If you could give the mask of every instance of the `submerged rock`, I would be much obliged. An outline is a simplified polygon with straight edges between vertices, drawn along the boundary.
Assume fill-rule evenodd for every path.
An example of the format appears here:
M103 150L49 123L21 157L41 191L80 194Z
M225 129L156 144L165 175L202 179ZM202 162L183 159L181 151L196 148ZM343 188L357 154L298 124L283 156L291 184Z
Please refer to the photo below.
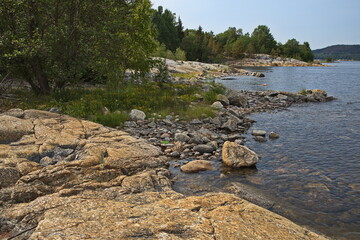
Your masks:
M277 139L281 136L277 133L272 131L272 132L269 133L269 138L272 139Z
M200 171L215 170L215 168L211 162L210 161L202 160L194 160L180 167L181 171L188 173L196 173Z
M255 166L258 161L258 157L256 153L248 148L242 145L232 142L226 141L223 146L222 151L222 157L223 161L227 166L236 168L243 167L248 167Z

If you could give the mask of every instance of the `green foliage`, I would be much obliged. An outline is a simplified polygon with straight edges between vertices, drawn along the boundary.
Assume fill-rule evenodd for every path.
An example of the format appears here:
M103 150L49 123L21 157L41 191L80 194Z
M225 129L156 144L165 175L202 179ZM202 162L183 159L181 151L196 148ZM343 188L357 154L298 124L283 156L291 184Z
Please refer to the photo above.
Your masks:
M128 116L126 113L116 112L115 113L111 113L107 115L99 114L96 115L92 117L92 121L102 124L106 126L112 127L114 128L118 126L122 126L124 122L128 120Z
M306 92L308 91L304 88L300 90L299 93L300 94L306 96L308 92Z
M314 58L314 56L310 48L310 46L308 42L304 42L303 46L302 44L301 46L298 41L295 39L290 39L283 45L282 46L282 52L283 56L288 57L295 58L304 61L308 62L312 62Z
M210 103L211 104L216 101L217 101L217 95L220 94L225 94L225 88L221 85L217 84L213 82L212 81L211 86L212 86L210 90L205 92L203 95L206 102Z
M170 77L169 71L167 66L165 60L157 60L155 63L154 68L155 66L158 70L158 74L157 72L154 77L155 81L155 82L159 83L159 84L164 82L168 82L168 81Z
M250 37L249 33L243 33L242 29L233 27L229 27L225 32L215 35L211 32L204 32L201 26L197 29L187 29L184 31L180 17L177 23L175 20L175 15L168 10L163 11L162 7L159 7L158 11L155 11L153 19L154 24L158 30L158 38L159 42L164 44L159 54L159 51L154 55L174 59L183 59L178 56L176 52L174 57L173 55L175 47L180 46L180 49L185 52L187 60L193 61L210 62L220 62L226 59L241 59L246 55L251 58L253 55L258 53L269 54L275 57L281 56L286 57L290 57L309 62L313 61L313 55L310 48L309 43L305 42L301 46L296 39L291 39L284 45L276 42L268 27L264 25L260 25L254 29ZM171 49L171 53L166 50ZM175 34L176 27L178 31Z
M186 60L186 55L185 51L181 50L183 49L177 48L174 55L175 55L175 60L187 61Z
M166 9L164 10L162 6L159 6L157 10L153 12L152 20L155 30L156 28L157 35L156 37L158 41L166 46L166 48L173 52L179 47L182 35L183 27L181 21L179 17L179 23L177 24L174 14L170 10Z
M334 62L334 59L330 57L329 56L326 60L327 63L331 63Z
M270 30L267 26L263 25L259 25L258 27L254 29L253 33L251 35L251 40L257 54L258 53L270 54L271 50L275 48L276 48L276 42L274 38L270 32Z
M120 126L128 119L126 113L135 108L144 111L149 117L151 113L159 113L165 116L171 113L177 114L186 119L197 118L204 114L208 116L212 116L209 110L209 105L201 105L201 107L190 107L190 103L195 100L194 95L202 92L200 86L193 86L185 84L164 83L160 86L154 82L149 82L141 84L123 84L116 88L110 90L105 88L88 89L78 88L70 88L56 91L49 95L38 96L31 92L18 90L11 92L16 96L22 100L9 105L9 107L19 107L25 109L31 108L45 110L54 107L58 107L64 113L75 117L88 119L111 127ZM110 110L110 114L104 116L103 111L104 106ZM220 87L215 87L210 91L221 92Z
M190 107L178 112L178 114L187 120L196 119L202 119L208 117L213 117L216 115L210 105L196 105L194 106L190 106Z
M2 0L0 4L0 64L15 77L28 81L35 93L49 93L52 88L63 88L68 85L81 80L88 70L97 71L99 76L105 76L105 79L121 79L125 69L133 69L137 71L146 71L149 67L148 56L153 50L154 44L151 26L150 10L151 4L149 0L126 1L109 0L105 1L97 1L89 0L77 1L41 0L37 1L19 0Z

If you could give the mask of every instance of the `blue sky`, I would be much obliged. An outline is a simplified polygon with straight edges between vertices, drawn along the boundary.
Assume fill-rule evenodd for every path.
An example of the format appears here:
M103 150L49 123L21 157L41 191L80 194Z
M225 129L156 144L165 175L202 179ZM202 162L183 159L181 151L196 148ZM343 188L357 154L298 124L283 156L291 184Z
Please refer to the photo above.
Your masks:
M360 44L360 0L215 0L151 0L155 9L160 5L170 10L180 16L184 24L185 28L197 28L200 24L205 31L212 31L216 34L224 31L229 27L233 27L242 28L244 33L253 31L253 29L259 25L267 25L276 40L285 43L288 39L295 38L300 42L308 41L312 49L316 49L337 44Z

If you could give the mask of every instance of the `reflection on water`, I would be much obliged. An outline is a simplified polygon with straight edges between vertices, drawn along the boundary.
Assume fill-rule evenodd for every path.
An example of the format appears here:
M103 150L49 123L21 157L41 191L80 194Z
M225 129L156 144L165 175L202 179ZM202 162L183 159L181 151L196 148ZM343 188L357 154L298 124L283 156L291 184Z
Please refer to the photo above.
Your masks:
M360 239L360 110L360 62L354 62L337 64L336 67L326 68L270 68L256 69L256 71L265 71L266 78L243 77L233 81L219 81L234 89L263 90L269 89L291 91L297 91L303 88L311 89L320 88L335 96L338 100L332 102L316 104L305 104L291 107L289 111L283 111L271 114L265 113L255 114L249 117L257 121L254 128L278 132L281 137L276 140L269 140L264 143L255 142L250 135L246 145L257 152L262 158L255 169L232 170L222 166L221 162L216 162L217 170L196 174L184 174L177 169L171 168L177 179L175 189L186 194L200 194L210 191L224 191L233 183L242 183L247 185L254 194L263 196L276 203L272 210L300 224L306 225L315 230L340 239ZM268 84L267 88L259 85L264 83Z

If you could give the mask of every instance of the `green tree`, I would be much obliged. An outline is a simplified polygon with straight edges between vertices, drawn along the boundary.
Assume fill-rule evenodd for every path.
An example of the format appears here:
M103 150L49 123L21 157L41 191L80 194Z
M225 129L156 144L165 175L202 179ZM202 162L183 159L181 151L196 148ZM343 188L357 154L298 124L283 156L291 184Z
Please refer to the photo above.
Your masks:
M296 58L300 57L300 47L299 42L295 39L294 38L289 40L283 45L283 55L287 57Z
M153 18L152 20L156 30L157 34L157 40L161 43L165 44L166 48L174 52L180 45L180 43L179 32L182 27L182 21L181 23L181 27L176 21L175 14L170 11L171 10L165 9L165 11L164 11L162 6L159 6L157 11L154 13Z
M259 25L258 27L254 29L253 33L251 35L251 41L255 49L255 52L258 53L270 54L271 50L275 48L276 48L276 42L274 38L270 32L270 30L267 26L263 25Z
M308 42L304 42L304 44L300 46L300 53L301 59L302 61L311 62L314 60L314 54L313 54L309 44Z
M0 5L0 63L9 72L28 81L34 91L39 94L48 94L53 87L62 88L68 84L79 80L87 70L94 70L109 79L120 79L127 68L131 68L137 71L143 71L149 68L148 55L153 52L154 44L151 23L150 10L151 4L149 0L118 1L114 0L101 1L91 0L1 0Z

